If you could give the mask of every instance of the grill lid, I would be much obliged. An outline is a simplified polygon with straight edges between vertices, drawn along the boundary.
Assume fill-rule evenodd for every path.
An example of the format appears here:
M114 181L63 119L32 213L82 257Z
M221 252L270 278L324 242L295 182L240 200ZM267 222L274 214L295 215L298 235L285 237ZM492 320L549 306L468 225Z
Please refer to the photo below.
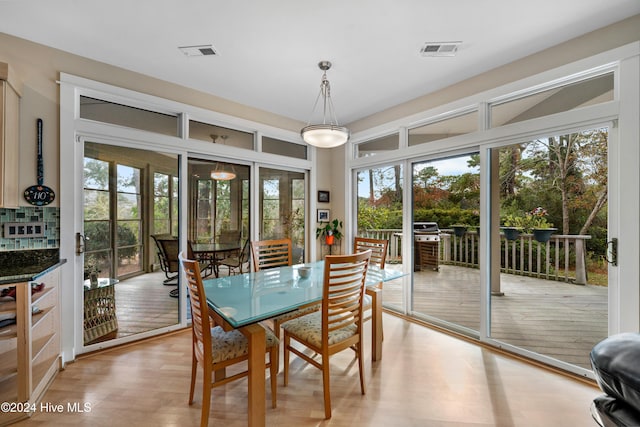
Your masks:
M437 223L435 222L414 222L413 226L414 232L429 233L439 233L440 231Z

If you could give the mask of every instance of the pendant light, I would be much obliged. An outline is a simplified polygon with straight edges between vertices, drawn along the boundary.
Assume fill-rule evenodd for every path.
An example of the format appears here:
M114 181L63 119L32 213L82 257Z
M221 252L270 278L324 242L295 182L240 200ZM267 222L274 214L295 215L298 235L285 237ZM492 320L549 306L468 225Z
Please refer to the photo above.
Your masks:
M301 131L301 135L304 141L309 144L321 148L330 148L339 146L347 142L349 138L349 131L346 127L338 125L334 110L330 92L330 85L325 72L330 69L332 64L328 61L321 61L317 65L323 72L319 93L313 108L312 115L315 111L321 96L323 100L323 120L321 124L311 124L311 119Z
M230 171L226 170L221 167L221 162L216 162L216 166L214 170L210 174L211 178L218 181L227 181L235 179L236 175L232 165ZM213 139L213 143L217 143L218 135L212 134L209 136ZM222 135L221 137L223 140L223 144L227 145L226 144L227 135Z

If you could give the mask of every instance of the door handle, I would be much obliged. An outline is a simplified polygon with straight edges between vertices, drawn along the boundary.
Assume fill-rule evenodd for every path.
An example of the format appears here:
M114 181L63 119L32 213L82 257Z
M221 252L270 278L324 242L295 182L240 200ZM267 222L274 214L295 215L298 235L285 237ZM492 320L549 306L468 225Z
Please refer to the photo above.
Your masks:
M607 246L606 261L612 265L615 266L619 265L618 264L618 239L616 238L612 238L611 240L607 242Z
M86 242L89 238L85 236L80 233L76 233L76 255L80 255L85 252Z

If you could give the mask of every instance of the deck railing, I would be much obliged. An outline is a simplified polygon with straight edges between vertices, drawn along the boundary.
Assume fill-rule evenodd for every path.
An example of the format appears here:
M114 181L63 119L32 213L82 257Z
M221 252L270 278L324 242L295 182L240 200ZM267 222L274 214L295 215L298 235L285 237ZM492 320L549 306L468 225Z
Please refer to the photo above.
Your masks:
M501 232L501 268L503 272L525 275L554 280L570 282L577 284L587 284L587 279L585 241L592 238L588 235L552 235L549 241L544 243L535 241L532 234L522 234L514 241L506 240ZM439 262L443 264L451 264L465 266L472 268L478 268L479 256L478 258L479 234L475 231L468 231L459 237L454 234L452 230L441 230L439 248ZM402 229L376 229L365 231L364 235L372 238L385 239L389 241L387 263L402 263L401 245Z

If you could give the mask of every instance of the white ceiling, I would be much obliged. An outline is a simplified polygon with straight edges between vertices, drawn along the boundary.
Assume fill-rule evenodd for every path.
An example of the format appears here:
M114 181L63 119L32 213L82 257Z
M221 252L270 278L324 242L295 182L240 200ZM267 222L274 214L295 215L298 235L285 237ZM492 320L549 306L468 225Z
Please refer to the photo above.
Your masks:
M533 1L497 0L331 0L226 0L0 0L0 31L86 57L213 94L236 102L307 122L318 94L321 75L316 63L327 59L334 64L328 72L337 118L344 124L418 97L628 17L640 13L640 0L539 0ZM423 57L419 52L424 42L463 41L456 57ZM213 44L218 56L187 57L179 51L178 46Z

